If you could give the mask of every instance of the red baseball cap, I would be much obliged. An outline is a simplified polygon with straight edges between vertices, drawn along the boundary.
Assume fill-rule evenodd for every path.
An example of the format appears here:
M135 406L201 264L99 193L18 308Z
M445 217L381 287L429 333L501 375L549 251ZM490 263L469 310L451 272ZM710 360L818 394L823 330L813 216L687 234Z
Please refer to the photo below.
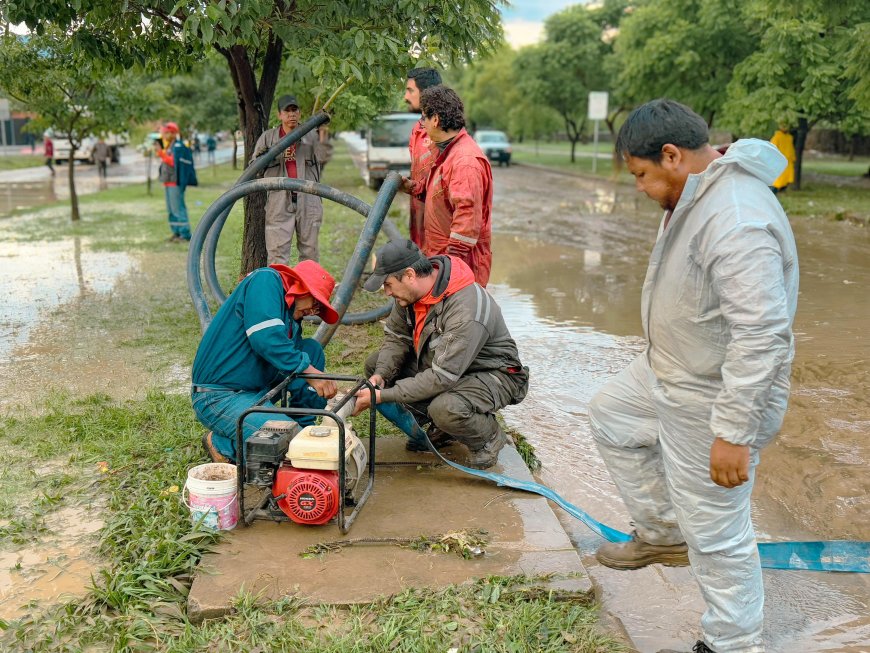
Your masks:
M332 276L314 260L303 260L292 269L307 288L310 293L322 307L319 314L322 320L329 324L335 324L339 319L338 312L328 303L335 286L335 282Z
M174 122L168 122L163 125L162 130L163 130L175 133L179 133L179 129L178 125Z

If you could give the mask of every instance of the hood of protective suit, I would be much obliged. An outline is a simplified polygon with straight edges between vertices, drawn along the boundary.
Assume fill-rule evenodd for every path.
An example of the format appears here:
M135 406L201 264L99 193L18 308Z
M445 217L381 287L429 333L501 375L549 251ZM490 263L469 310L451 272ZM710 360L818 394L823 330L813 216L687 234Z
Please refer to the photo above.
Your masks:
M787 160L771 142L758 139L740 139L729 147L723 156L711 162L704 172L689 176L680 199L680 203L691 202L704 193L728 168L735 166L760 180L769 187L787 166Z

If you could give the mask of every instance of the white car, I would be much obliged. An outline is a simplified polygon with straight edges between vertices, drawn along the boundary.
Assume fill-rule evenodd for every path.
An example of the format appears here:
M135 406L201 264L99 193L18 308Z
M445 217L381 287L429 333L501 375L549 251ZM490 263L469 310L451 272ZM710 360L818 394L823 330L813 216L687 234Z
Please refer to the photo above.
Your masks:
M496 161L501 165L510 166L512 147L505 133L501 131L489 130L480 130L474 133L474 139L486 155L489 160L494 162Z
M55 133L46 133L51 140L54 148L53 158L56 163L62 163L69 160L71 148L69 139L65 134ZM95 136L83 137L80 147L76 149L74 156L75 160L94 164L93 149L99 139ZM116 135L110 134L103 138L110 148L110 161L116 164L120 159L120 148L128 142L127 134Z

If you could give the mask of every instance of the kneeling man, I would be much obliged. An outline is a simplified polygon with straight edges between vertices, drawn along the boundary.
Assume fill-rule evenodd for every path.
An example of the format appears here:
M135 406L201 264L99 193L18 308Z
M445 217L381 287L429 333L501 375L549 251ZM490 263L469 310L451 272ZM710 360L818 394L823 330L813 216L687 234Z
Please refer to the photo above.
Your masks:
M438 447L456 439L470 450L468 466L484 469L494 465L506 438L494 414L502 407L522 401L528 389L528 369L523 367L518 357L517 347L506 326L499 307L485 289L475 282L473 273L465 262L454 256L425 257L412 241L403 239L391 241L377 252L374 273L363 287L370 292L383 286L386 295L395 299L395 304L385 326L385 338L380 350L366 360L366 373L377 389L376 396L379 410L389 418L396 403L410 410L420 426L430 424L429 438ZM358 394L356 412L370 406L370 394L364 390ZM408 440L407 449L414 451L427 450L420 438Z
M300 373L319 374L325 370L325 358L322 346L314 339L302 337L302 320L305 315L319 315L326 323L334 324L339 316L328 302L336 282L316 261L306 260L292 268L278 264L255 270L243 279L220 308L203 336L194 361L192 373L192 402L195 413L200 422L212 431L203 436L203 447L214 462L236 461L236 426L238 418L287 376ZM324 408L328 399L335 395L337 389L334 381L296 378L288 384L288 406L300 408ZM265 413L254 413L247 416L243 424L243 438L247 439L267 421L276 417ZM315 416L300 416L293 419L302 426L313 425Z

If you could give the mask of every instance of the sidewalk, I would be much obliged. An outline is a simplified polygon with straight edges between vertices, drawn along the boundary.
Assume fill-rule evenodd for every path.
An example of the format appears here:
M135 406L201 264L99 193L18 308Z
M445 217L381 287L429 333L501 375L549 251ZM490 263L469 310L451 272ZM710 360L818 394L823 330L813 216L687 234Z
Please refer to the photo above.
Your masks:
M465 475L444 466L424 468L406 464L402 466L377 466L373 493L347 534L343 536L333 522L320 527L258 521L248 528L239 526L219 544L216 551L202 558L188 598L188 616L194 623L226 614L241 590L274 599L289 595L305 597L310 603L343 605L370 602L380 597L394 595L408 588L438 588L488 576L553 576L535 583L558 592L591 593L592 589L581 560L546 500L540 496L500 488L491 483ZM490 541L481 557L466 560L453 553L425 553L387 543L350 546L317 558L302 559L299 554L311 545L344 539L417 537L477 527L488 531ZM384 438L377 441L377 461L433 461L432 455L406 453L403 438ZM526 466L512 445L502 450L496 470L515 478L533 480Z

